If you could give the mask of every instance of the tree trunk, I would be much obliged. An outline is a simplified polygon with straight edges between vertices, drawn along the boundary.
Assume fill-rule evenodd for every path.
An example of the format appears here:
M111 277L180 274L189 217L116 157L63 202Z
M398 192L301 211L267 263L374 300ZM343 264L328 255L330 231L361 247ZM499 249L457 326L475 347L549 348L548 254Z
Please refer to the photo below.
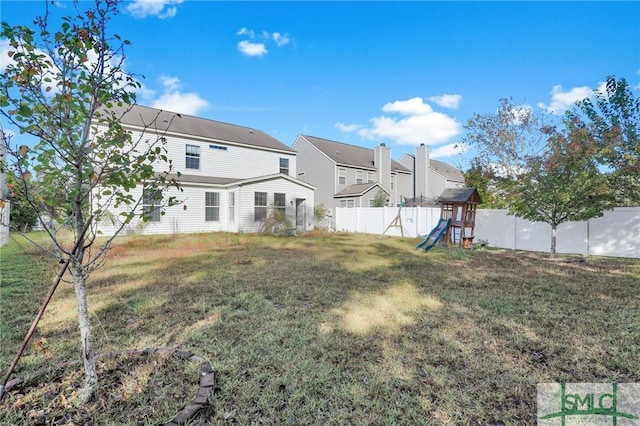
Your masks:
M557 225L553 224L551 226L551 242L550 253L550 257L554 257L556 253L556 241L557 229Z
M76 266L72 266L70 269L73 277L76 297L78 308L78 317L82 348L82 356L85 374L84 388L80 391L80 395L82 402L87 402L93 394L97 386L98 380L91 328L87 297L87 293L86 278L81 270Z

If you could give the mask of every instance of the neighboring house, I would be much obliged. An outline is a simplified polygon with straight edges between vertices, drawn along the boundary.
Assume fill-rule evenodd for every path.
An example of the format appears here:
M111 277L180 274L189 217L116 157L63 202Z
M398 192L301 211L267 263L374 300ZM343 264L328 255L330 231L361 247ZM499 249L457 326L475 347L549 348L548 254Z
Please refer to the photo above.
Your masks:
M332 210L336 207L372 207L378 194L384 194L388 206L400 205L403 196L412 194L412 181L411 170L391 159L391 150L383 144L371 149L306 135L299 135L292 147L297 153L298 168L297 177L316 187L315 200L316 204L322 204L327 210Z
M429 158L429 153L428 146L422 144L416 148L415 155L409 154L403 154L397 162L412 171L412 191L406 195L407 200L412 199L408 204L415 205L431 205L435 204L437 199L443 192L446 188L461 188L466 187L463 173L458 169L446 163Z
M297 230L313 230L314 187L296 178L297 163L296 152L281 142L259 130L186 115L180 115L152 108L136 105L121 118L122 126L133 133L135 139L144 133L144 138L161 136L166 138L167 155L181 176L177 178L181 183L182 193L172 188L164 196L176 195L183 203L166 209L165 216L153 209L155 200L145 195L142 210L151 211L150 220L145 224L138 222L130 225L129 232L142 227L145 233L166 234L170 233L224 231L235 232L258 232L261 228L265 214L274 209L282 211ZM101 223L103 233L107 234L114 228L107 223ZM143 187L137 186L135 195L143 195Z

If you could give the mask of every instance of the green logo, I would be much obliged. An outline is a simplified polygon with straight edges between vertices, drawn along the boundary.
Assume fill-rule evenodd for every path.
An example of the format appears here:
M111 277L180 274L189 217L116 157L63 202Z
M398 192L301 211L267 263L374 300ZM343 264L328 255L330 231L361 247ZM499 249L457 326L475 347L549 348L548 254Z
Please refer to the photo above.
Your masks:
M571 384L559 383L538 384L538 425L559 425L563 426L576 424L585 425L640 425L640 384L636 383L617 384L587 383L575 383Z

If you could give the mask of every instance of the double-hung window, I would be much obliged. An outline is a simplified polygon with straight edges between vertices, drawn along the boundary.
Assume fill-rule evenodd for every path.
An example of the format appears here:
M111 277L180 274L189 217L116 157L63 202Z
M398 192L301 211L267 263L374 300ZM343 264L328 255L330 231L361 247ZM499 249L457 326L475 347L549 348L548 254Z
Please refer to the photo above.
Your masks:
M200 163L200 146L187 144L186 147L185 167L188 169L199 169Z
M356 184L362 184L363 182L363 171L359 170L357 170L356 173Z
M374 173L370 171L368 171L367 174L367 182L369 183L373 183L374 181Z
M143 201L142 199L143 216L150 222L160 222L161 214L161 207L162 195L161 190L157 189L149 188L143 188Z
M219 221L220 205L220 194L217 192L205 192L205 221Z
M280 173L287 175L289 175L289 159L287 158L281 158L280 157L279 162Z
M339 207L355 208L355 204L354 199L341 199L339 202Z
M346 169L342 168L339 168L338 171L338 181L339 185L346 185Z
M254 192L254 221L262 221L266 218L267 214L267 192Z

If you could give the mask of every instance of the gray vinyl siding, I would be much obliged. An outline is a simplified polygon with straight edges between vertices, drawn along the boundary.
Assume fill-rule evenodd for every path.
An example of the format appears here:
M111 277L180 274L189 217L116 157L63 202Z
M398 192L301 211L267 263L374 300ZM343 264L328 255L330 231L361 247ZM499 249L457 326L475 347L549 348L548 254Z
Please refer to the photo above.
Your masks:
M449 180L440 174L430 169L429 179L431 192L429 196L435 199L437 199L440 195L446 188L450 188L465 187L464 182Z
M409 170L413 172L414 168L414 159L411 155L404 154L396 161L400 164L405 167Z
M337 183L337 170L333 161L328 158L303 137L299 136L294 144L292 148L297 151L297 176L293 176L316 187L315 196L315 205L323 204L325 208L333 208L336 204L333 197Z
M244 179L280 173L280 158L289 158L289 175L295 177L297 164L295 152L279 152L261 149L250 146L241 146L223 142L215 142L195 140L190 139L188 135L181 136L166 136L166 145L167 155L172 161L174 170L186 174L204 176L212 176L228 178ZM196 146L200 149L199 165L198 169L186 168L186 145ZM159 171L167 168L165 163L160 161L154 164L154 169ZM134 138L153 138L148 131L145 135L138 133L134 134Z
M396 184L394 188L394 205L401 204L401 197L413 198L413 175L406 173L396 173Z

